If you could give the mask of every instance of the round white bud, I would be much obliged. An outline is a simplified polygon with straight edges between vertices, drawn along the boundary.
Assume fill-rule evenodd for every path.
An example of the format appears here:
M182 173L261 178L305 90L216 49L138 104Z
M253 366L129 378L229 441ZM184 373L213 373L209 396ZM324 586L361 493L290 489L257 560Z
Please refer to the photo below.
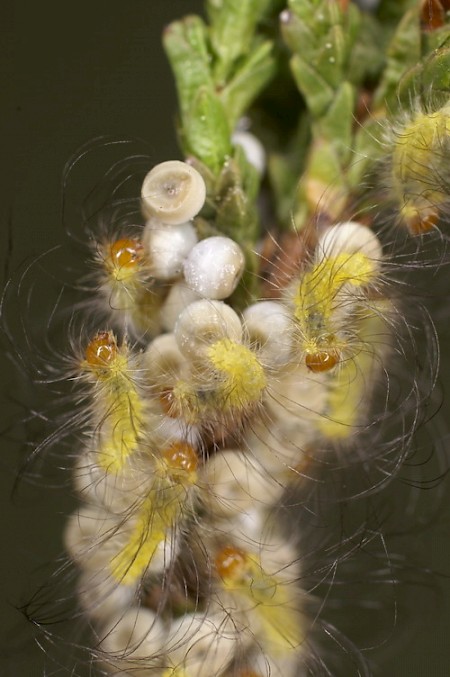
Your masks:
M179 315L188 305L200 299L199 294L186 285L185 281L180 280L172 285L170 290L160 310L160 320L163 327L166 331L173 331Z
M137 586L123 585L114 580L112 576L106 574L104 569L91 571L87 570L82 572L78 579L77 586L77 596L78 602L85 613L91 618L100 622L109 622L110 617L122 613L125 609L129 608L137 596Z
M242 342L242 327L240 319L233 309L222 302L203 299L189 305L179 316L175 326L174 333L180 351L190 359L201 358L205 351L214 343L222 339L227 338L236 342Z
M148 378L151 383L167 380L171 381L175 374L179 375L186 363L185 358L179 348L174 334L170 333L168 334L163 334L155 338L149 345L145 353L145 366L148 372Z
M291 317L286 307L277 301L261 301L246 308L243 313L244 325L249 341L257 347L260 358L267 366L280 367L290 362L294 345L293 333L294 325Z
M264 173L266 166L266 152L260 140L255 136L249 132L241 130L236 130L232 136L232 142L235 146L238 145L242 148L249 163L257 170L260 175Z
M245 257L239 245L230 238L219 236L214 236L201 241L193 247L184 262L184 276L189 287L205 298L220 300L228 297L233 293L245 268Z
M247 511L255 506L260 509L271 505L280 497L284 490L284 484L268 473L260 463L248 453L237 450L224 450L212 457L202 469L200 481L205 481L206 490L203 494L203 499L207 507L207 514L219 517L232 517Z
M360 253L367 257L373 262L377 263L381 262L382 256L382 250L380 241L373 231L368 227L356 222L349 221L337 224L328 228L320 238L317 245L316 251L316 255L319 259L335 257L341 254L351 254Z
M240 643L243 643L243 635L239 631L238 623L232 621L230 617L223 613L217 612L207 616L203 614L186 614L182 617L174 621L168 635L168 649L171 661L175 664L183 667L189 674L198 677L209 677L220 674L231 661Z
M188 222L173 226L160 223L150 220L144 230L143 237L143 244L149 259L149 273L157 280L169 280L181 276L183 269L183 262L190 251L197 242L197 234L192 224Z
M117 667L130 670L130 674L137 675L148 674L149 669L156 666L165 644L166 631L163 623L157 615L149 609L141 607L134 607L114 617L110 618L108 624L101 629L99 649L107 654L107 660Z
M200 211L204 204L206 196L206 187L203 179L199 172L187 163L175 160L161 163L155 166L145 177L141 192L143 213L147 217L155 217L165 224L178 225L190 220Z
M93 570L103 568L108 560L108 555L105 555L105 542L114 531L116 522L113 516L100 508L88 506L82 506L70 516L66 524L64 532L64 542L65 548L72 560L81 566Z

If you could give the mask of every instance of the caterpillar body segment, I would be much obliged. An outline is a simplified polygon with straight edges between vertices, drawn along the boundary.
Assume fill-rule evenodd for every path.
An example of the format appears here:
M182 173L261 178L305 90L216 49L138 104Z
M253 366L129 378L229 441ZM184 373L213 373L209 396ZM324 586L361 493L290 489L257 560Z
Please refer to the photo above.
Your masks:
M166 294L166 290L163 285L156 280L150 268L148 258L141 238L134 236L118 238L113 241L107 240L97 245L96 262L99 268L99 292L106 315L114 327L137 338L154 336L161 330L160 310Z
M450 203L450 172L448 159L450 151L450 102L434 112L415 111L394 133L391 166L392 192L400 209L399 218L405 224L412 235L420 235L437 227L442 217L447 217Z
M198 458L195 448L185 443L174 443L163 449L148 462L143 482L138 476L128 473L128 477L118 476L118 499L112 500L111 495L114 491L110 475L105 477L100 493L92 494L95 500L100 499L100 504L87 505L74 514L66 529L66 546L72 557L85 569L94 569L102 563L109 575L121 585L136 585L147 571L162 571L174 556L180 525L192 514L197 474ZM145 467L142 462L139 467L141 471Z
M370 402L383 370L383 366L390 351L391 337L391 328L386 318L395 314L395 310L388 299L372 301L370 311L361 319L358 339L359 345L352 358L342 362L329 384L327 399L323 414L317 424L318 431L331 440L345 439L353 436L359 426L364 426L367 422L367 415L365 409Z
M163 409L168 417L182 422L189 427L207 428L218 431L230 425L232 421L250 416L261 403L268 381L267 373L257 353L245 344L242 323L236 312L222 302L214 301L198 301L187 306L178 317L173 334L167 334L156 339L148 347L145 359L149 369L149 379Z
M125 342L119 347L112 332L100 332L91 340L86 349L85 359L82 365L87 377L93 388L92 397L93 402L92 406L95 435L95 448L98 454L99 464L109 472L121 471L127 461L138 449L144 426L144 404L139 385L139 369L135 358Z
M377 282L382 254L380 245L376 237L368 228L354 222L348 222L331 227L319 241L311 265L300 273L300 279L292 283L287 300L291 304L298 346L307 367L313 372L318 373L332 370L348 354L351 340L358 331L358 319L364 311L364 307L369 287Z

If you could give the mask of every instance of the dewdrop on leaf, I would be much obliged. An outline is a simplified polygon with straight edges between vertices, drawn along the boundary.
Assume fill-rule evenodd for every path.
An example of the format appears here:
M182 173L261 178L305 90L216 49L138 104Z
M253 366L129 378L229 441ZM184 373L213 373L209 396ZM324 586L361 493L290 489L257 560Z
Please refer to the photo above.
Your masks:
M184 274L187 285L200 295L206 298L220 300L229 297L236 288L245 267L245 257L239 245L230 238L219 236L203 239L191 250L184 263Z
M144 230L142 242L148 258L149 271L156 280L170 280L181 276L183 272L183 262L191 250L197 242L197 233L190 222L173 225L162 224L150 219Z
M192 219L202 209L206 196L206 187L203 179L199 172L187 163L175 160L161 163L154 167L145 177L141 192L143 213L148 218L155 218L164 224L177 225L184 223Z
M399 129L394 137L391 174L393 191L400 208L400 216L413 236L427 232L436 226L443 211L450 201L450 104L447 104L439 110L432 113L417 113Z

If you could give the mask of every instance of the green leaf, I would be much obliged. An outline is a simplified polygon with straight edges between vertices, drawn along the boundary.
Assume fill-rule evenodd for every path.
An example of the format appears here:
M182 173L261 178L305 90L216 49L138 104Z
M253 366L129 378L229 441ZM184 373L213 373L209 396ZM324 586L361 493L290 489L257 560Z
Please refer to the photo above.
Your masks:
M209 2L209 14L211 19L210 38L213 52L217 59L213 69L215 82L220 86L225 83L232 70L234 64L239 57L248 53L252 43L251 38L262 12L268 4L257 0L227 0L227 2Z
M272 43L267 41L258 46L246 59L240 66L235 75L219 94L221 100L228 116L230 127L233 129L238 120L257 96L271 79L274 75L276 71L276 63L272 53Z
M182 130L182 137L185 143L187 153L195 155L217 175L226 159L231 153L230 131L226 115L222 105L215 94L207 87L200 87L191 103L189 113L185 117Z
M333 101L326 113L320 120L315 128L315 135L319 136L324 139L329 143L333 145L343 168L351 156L352 142L353 136L352 132L354 121L355 92L353 87L349 82L344 82L339 88Z
M397 91L399 82L404 74L418 63L421 57L421 35L418 8L416 7L405 14L400 22L389 46L387 54L387 64L380 83L374 95L374 109L387 107L392 111L396 110L398 106Z
M291 58L291 69L298 88L305 98L308 107L313 117L318 118L324 113L332 101L334 96L334 90L319 73L305 60L297 54Z
M175 76L175 78L182 117L189 112L192 101L200 87L206 87L213 91L213 82L210 70L210 57L207 40L207 30L202 20L196 16L189 16L181 21L170 24L166 29L163 36L163 44Z

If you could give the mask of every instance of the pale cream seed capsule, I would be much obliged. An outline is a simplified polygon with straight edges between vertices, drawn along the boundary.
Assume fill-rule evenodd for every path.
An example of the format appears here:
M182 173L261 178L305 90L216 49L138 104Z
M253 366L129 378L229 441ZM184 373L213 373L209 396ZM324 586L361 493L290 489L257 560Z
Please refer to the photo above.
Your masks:
M187 163L175 160L161 163L154 167L145 177L141 192L143 213L147 218L155 217L165 224L176 225L184 223L190 220L200 211L204 204L206 196L206 187L203 179L199 172Z
M218 301L201 300L189 305L179 316L175 326L174 333L180 351L190 359L201 358L212 344L222 339L226 338L239 343L242 339L242 327L240 319L233 309L222 302Z
M184 276L188 286L203 297L218 300L224 299L231 295L236 288L245 267L245 257L239 245L230 238L219 236L203 239L192 248L184 263Z
M183 264L186 257L197 242L197 233L190 222L174 225L163 224L150 220L145 227L142 241L149 260L149 273L157 280L170 280L181 276L183 271Z

